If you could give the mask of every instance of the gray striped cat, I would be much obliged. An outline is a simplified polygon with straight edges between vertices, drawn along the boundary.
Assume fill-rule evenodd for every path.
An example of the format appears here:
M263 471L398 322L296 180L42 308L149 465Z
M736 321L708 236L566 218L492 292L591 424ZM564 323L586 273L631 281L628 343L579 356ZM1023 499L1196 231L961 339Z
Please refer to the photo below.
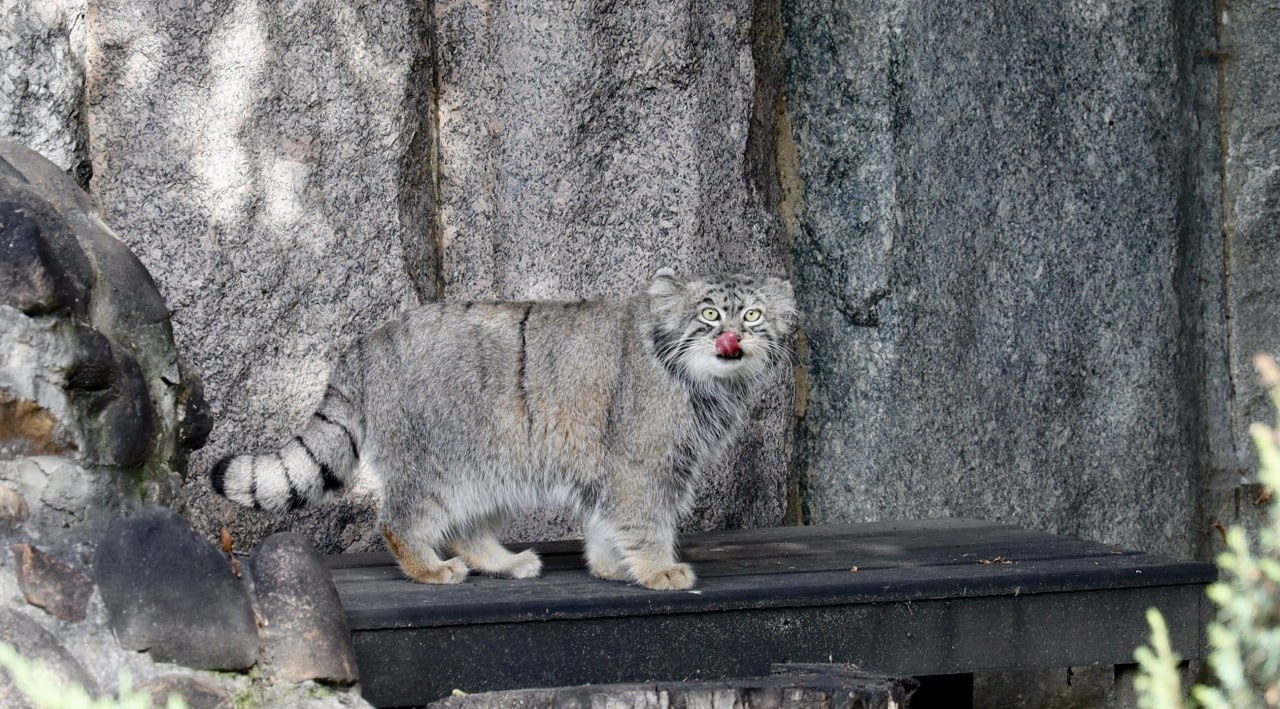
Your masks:
M772 369L789 361L788 341L798 316L790 283L782 279L740 276L683 279L663 268L644 293L628 299L567 302L430 303L360 339L340 357L317 411L299 434L274 453L223 458L210 472L213 489L237 503L267 510L291 509L345 489L358 462L366 466L380 488L379 525L406 576L425 583L460 583L470 571L517 578L538 576L542 564L532 549L512 554L498 540L501 521L521 508L547 502L567 504L583 520L587 568L598 578L630 581L652 589L685 589L696 582L691 568L676 559L676 522L690 509L697 475L736 435Z

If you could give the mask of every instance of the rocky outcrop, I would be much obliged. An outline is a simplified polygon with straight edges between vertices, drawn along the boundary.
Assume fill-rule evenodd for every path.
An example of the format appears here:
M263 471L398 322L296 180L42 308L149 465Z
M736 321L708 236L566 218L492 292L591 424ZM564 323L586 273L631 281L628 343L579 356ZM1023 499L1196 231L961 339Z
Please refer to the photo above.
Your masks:
M12 562L0 561L0 642L52 673L64 693L76 684L93 697L119 695L122 673L128 674L134 691L163 706L171 694L183 699L187 706L226 709L236 706L339 708L367 706L354 685L355 665L351 648L317 641L317 634L346 635L344 623L333 624L332 580L316 562L314 552L287 539L264 552L275 569L309 569L309 574L277 573L299 583L286 585L289 602L280 604L281 583L258 590L249 579L236 576L241 560L228 558L169 509L152 507L97 533L82 527L61 532L43 531L36 538L27 527L0 528L0 543L14 550ZM307 629L294 644L295 658L304 658L311 671L288 677L277 671L284 656L270 629ZM30 706L29 698L5 671L0 669L0 705L17 707ZM258 665L265 671L248 673L224 670L243 670ZM265 609L256 614L250 604Z
M210 426L199 377L189 370L175 348L166 307L148 273L102 222L92 201L57 166L15 143L0 142L0 478L23 492L35 522L55 526L84 523L139 503L174 501L187 452L202 445Z
M304 536L296 533L280 533L267 538L254 551L249 563L261 626L261 663L270 676L292 683L314 680L336 683L354 683L358 678L355 651L343 608L332 578L311 544Z

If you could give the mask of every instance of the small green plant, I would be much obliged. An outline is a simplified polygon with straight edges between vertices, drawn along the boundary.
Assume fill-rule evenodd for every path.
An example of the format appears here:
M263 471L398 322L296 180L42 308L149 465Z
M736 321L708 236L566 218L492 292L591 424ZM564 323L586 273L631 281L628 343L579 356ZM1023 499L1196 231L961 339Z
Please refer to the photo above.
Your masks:
M1188 696L1183 694L1177 670L1178 657L1171 651L1166 624L1155 608L1147 613L1152 629L1152 645L1138 648L1134 653L1140 667L1135 683L1140 706L1155 709L1202 707L1209 709L1246 709L1280 706L1280 509L1269 496L1280 487L1280 368L1270 356L1260 355L1254 363L1277 413L1276 427L1254 422L1249 431L1260 455L1259 481L1262 485L1266 516L1257 536L1255 552L1244 529L1235 525L1226 532L1226 549L1217 558L1221 578L1207 590L1216 607L1215 619L1207 627L1209 650L1207 660L1214 677L1214 685L1193 685Z
M0 666L8 675L13 685L31 704L40 709L150 709L153 705L149 695L134 693L130 674L121 670L119 681L119 695L115 698L93 698L83 686L62 681L56 674L41 663L28 660L7 644L0 642ZM185 709L185 704L179 697L170 695L165 709Z

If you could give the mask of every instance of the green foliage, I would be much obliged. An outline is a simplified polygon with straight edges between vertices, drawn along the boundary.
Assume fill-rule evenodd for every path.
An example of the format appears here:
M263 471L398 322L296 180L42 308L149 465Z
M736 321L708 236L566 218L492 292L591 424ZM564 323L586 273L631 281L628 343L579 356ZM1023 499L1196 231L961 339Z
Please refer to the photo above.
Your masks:
M117 698L93 698L85 688L77 684L63 682L57 675L42 664L24 658L11 646L0 641L0 666L8 675L13 686L33 705L42 709L149 709L153 706L149 695L134 693L131 679L127 672L122 671L119 680L119 694ZM185 704L179 697L170 696L165 709L185 709Z
M1195 685L1185 703L1176 668L1178 659L1171 651L1164 620L1154 608L1147 615L1152 628L1152 646L1139 648L1134 654L1141 668L1135 682L1140 706L1156 709L1171 709L1185 706L1212 709L1245 709L1280 706L1280 521L1280 509L1274 501L1268 501L1265 519L1253 549L1243 528L1233 527L1226 533L1226 549L1218 556L1219 580L1208 588L1208 596L1216 606L1215 618L1206 629L1209 645L1208 662L1215 678L1214 685ZM1260 456L1259 480L1268 496L1280 488L1280 369L1270 357L1261 356L1254 362L1278 415L1275 428L1257 422L1249 429Z
M1134 681L1138 696L1138 705L1144 709L1176 709L1183 706L1178 667L1180 659L1172 650L1166 622L1158 610L1153 608L1147 610L1147 618L1152 630L1152 645L1140 647L1134 653L1140 669Z

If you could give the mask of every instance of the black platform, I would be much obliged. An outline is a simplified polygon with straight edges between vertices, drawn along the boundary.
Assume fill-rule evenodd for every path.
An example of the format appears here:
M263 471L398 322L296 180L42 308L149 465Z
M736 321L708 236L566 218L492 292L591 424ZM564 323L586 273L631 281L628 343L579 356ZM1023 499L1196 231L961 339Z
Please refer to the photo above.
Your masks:
M902 675L962 675L981 670L1131 664L1134 648L1149 638L1144 611L1153 605L1165 612L1176 651L1186 660L1201 657L1209 607L1202 590L1217 574L1211 564L1184 562L1043 533L972 520L951 519L817 527L798 527L706 533L683 538L682 558L692 563L700 581L692 591L657 592L591 578L583 568L578 542L537 543L547 572L535 580L505 580L474 576L457 586L426 586L405 580L387 554L342 554L328 559L354 635L365 698L379 706L417 706L452 692L621 682L762 676L779 662L848 662L869 670Z

